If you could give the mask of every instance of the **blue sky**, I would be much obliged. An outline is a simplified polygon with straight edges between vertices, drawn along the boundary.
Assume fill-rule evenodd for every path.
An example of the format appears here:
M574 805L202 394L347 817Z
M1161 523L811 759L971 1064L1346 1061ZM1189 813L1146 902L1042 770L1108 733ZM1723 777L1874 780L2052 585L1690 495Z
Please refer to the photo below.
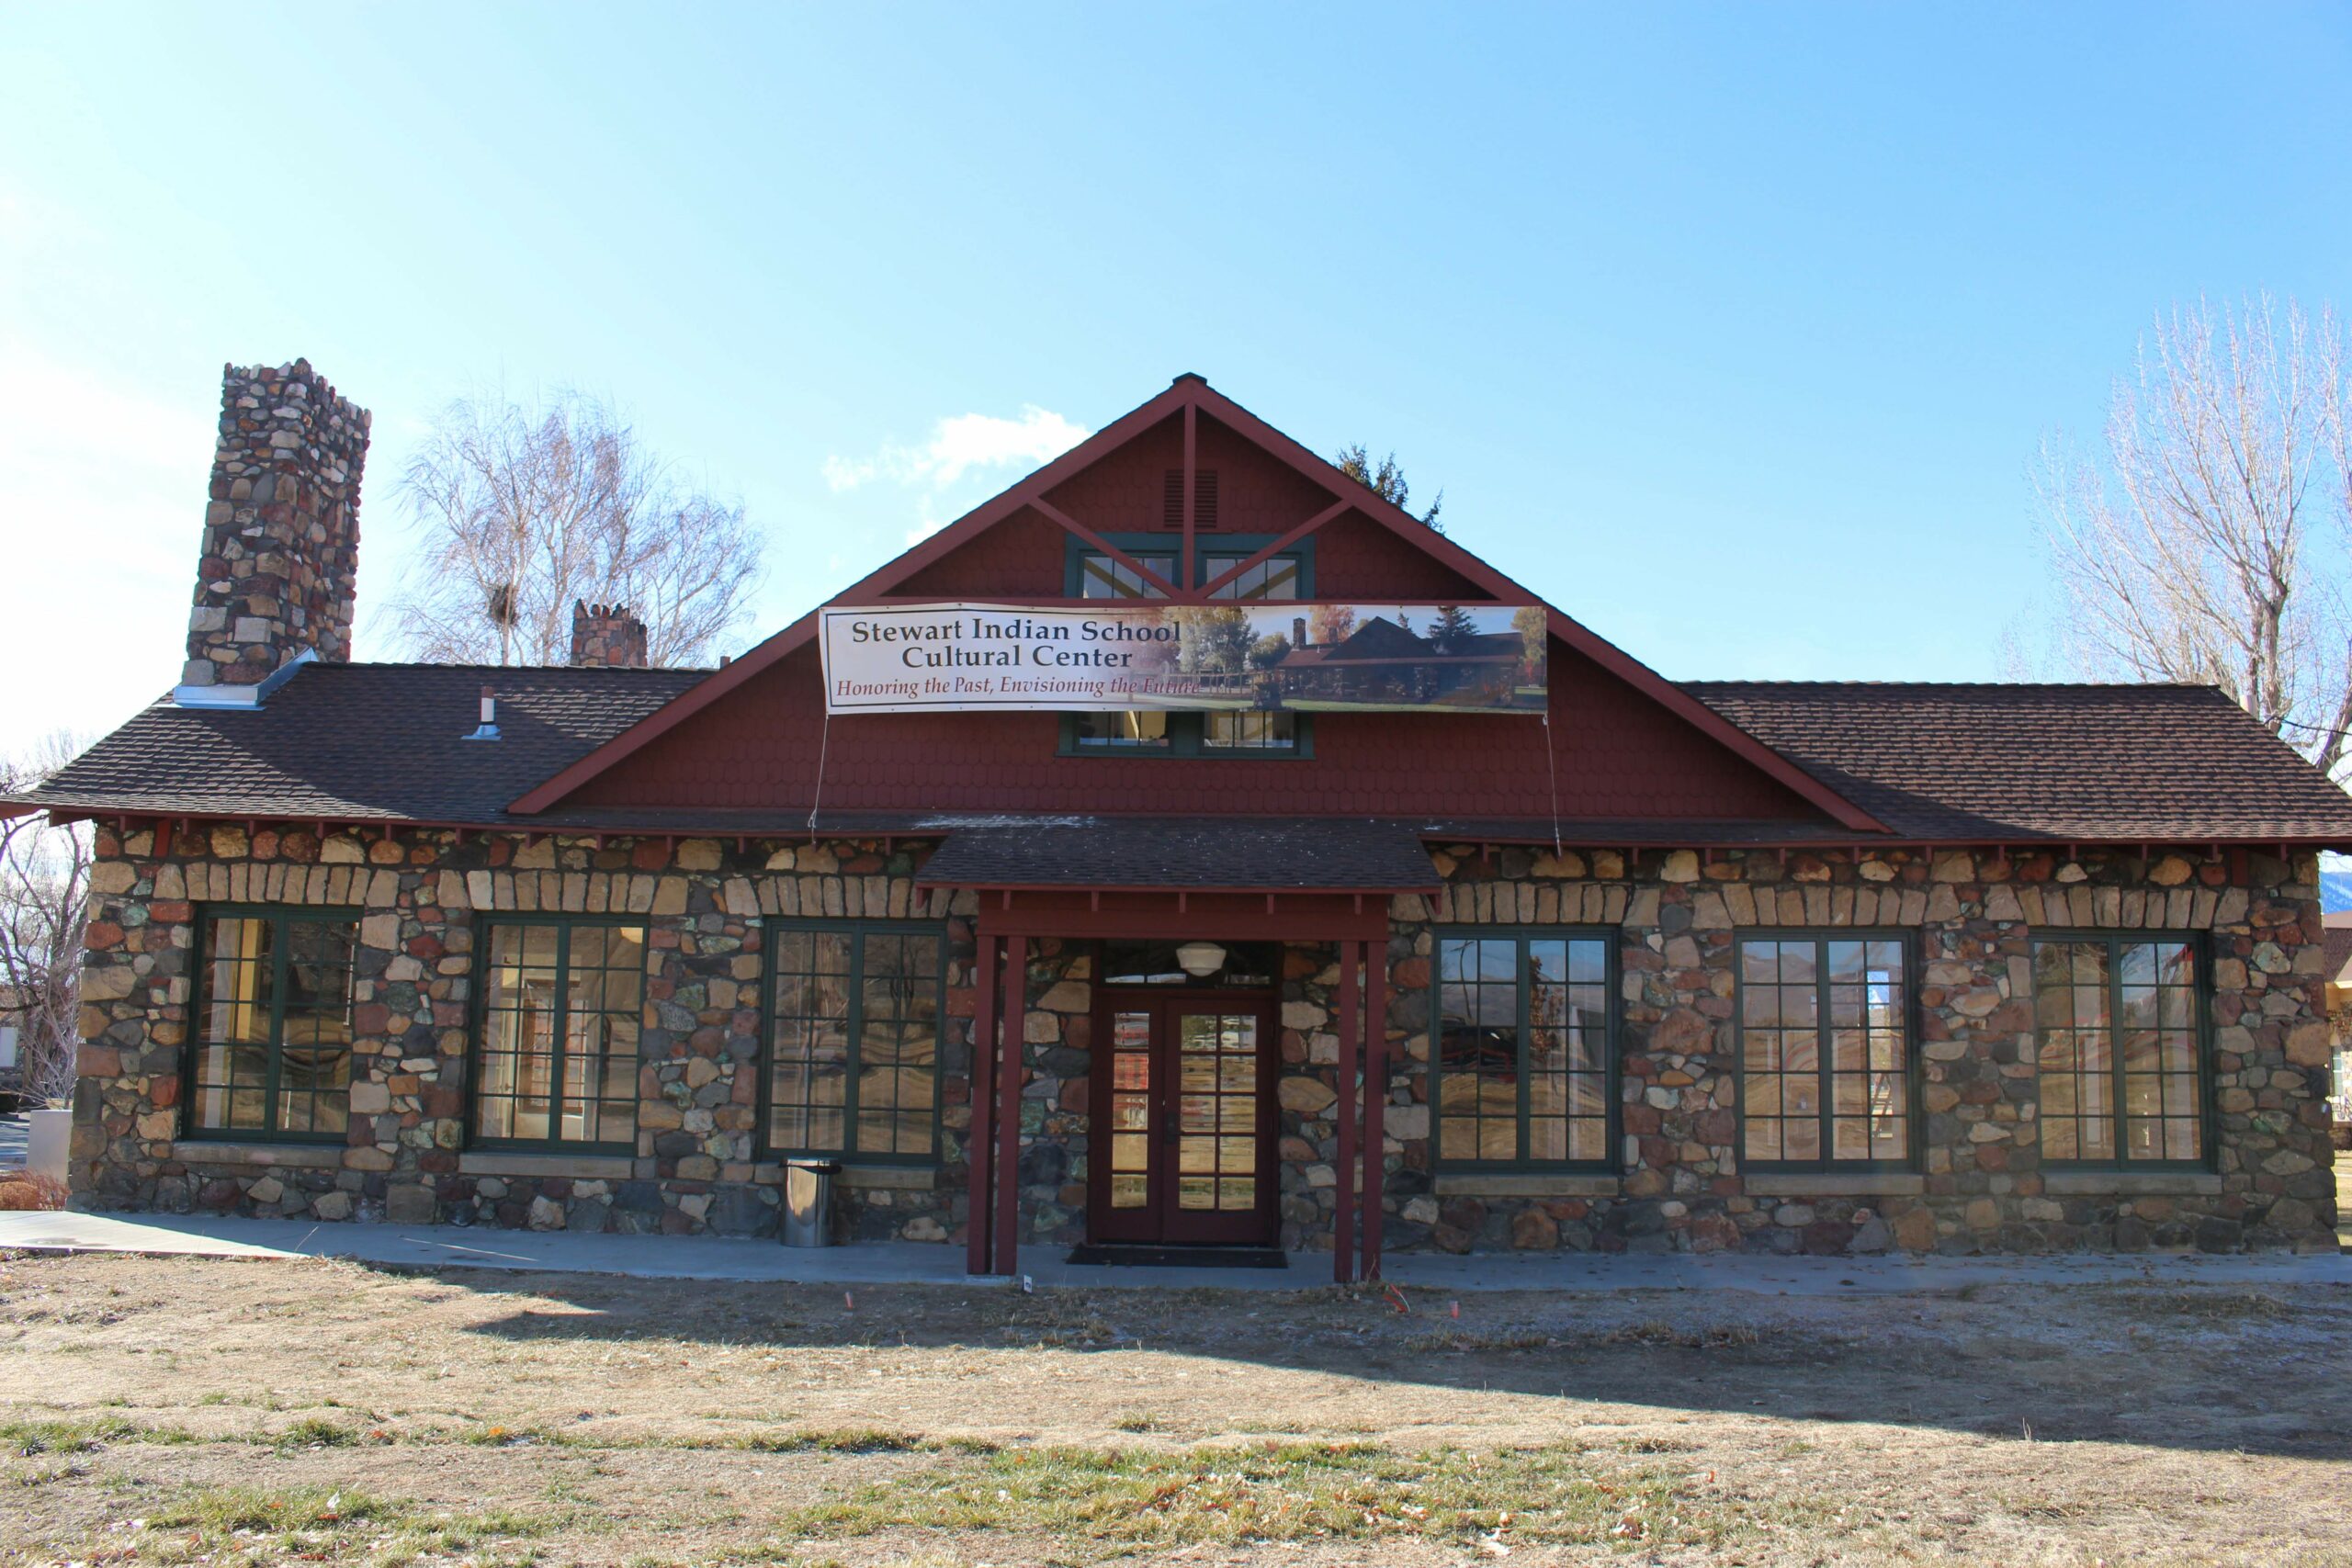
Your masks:
M17 678L0 691L0 744L60 725L103 729L169 684L177 667L222 363L308 357L378 418L365 512L360 655L395 652L375 606L405 569L408 523L393 480L435 408L470 387L582 387L618 400L654 446L747 505L773 543L760 630L775 626L1189 369L1314 446L1394 448L1460 540L1671 676L1973 679L1998 673L2000 633L2038 598L2029 468L2044 434L2096 435L2111 380L2160 307L2259 289L2352 307L2352 11L2299 6L1785 7L498 6L7 6L0 27L0 621L18 636ZM32 672L41 645L89 649Z

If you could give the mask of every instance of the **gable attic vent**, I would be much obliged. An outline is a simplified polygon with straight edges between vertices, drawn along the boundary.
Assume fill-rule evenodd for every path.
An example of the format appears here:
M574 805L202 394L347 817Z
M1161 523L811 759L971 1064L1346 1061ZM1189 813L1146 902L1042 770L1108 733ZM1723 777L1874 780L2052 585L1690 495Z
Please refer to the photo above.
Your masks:
M1218 528L1218 486L1216 469L1202 468L1195 472L1194 525L1196 531L1213 531ZM1183 473L1180 468L1165 471L1162 528L1169 531L1181 531L1182 527Z

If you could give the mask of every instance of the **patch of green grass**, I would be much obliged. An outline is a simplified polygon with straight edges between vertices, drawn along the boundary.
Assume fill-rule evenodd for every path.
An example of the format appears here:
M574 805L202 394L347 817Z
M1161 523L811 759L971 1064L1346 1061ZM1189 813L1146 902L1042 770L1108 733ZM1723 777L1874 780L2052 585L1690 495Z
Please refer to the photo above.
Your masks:
M477 1551L498 1541L525 1540L560 1527L564 1516L498 1510L477 1514L432 1509L346 1488L196 1487L148 1509L141 1536L128 1542L119 1535L107 1538L110 1551L169 1539L168 1555L176 1562L194 1557L220 1564L276 1563L293 1558L309 1561L364 1560L376 1564L395 1564Z
M1803 1516L1811 1529L1830 1525L1835 1511L1826 1506L1758 1504L1683 1471L1618 1463L1565 1448L1402 1452L1363 1444L1267 1444L1245 1447L1203 1447L1178 1452L1061 1449L1010 1450L855 1488L779 1521L797 1534L857 1537L901 1528L1031 1532L1129 1547L1332 1539L1413 1538L1497 1545L1534 1542L1613 1547L1707 1546Z
M274 1445L281 1449L351 1446L360 1440L360 1434L342 1424L322 1416L306 1416L291 1424L277 1435Z
M1152 1412L1137 1410L1122 1413L1112 1422L1114 1428L1120 1431L1133 1433L1147 1433L1164 1430L1166 1424L1162 1417Z
M200 1436L179 1428L145 1426L119 1416L103 1417L0 1422L0 1447L13 1448L22 1454L85 1452L109 1442L134 1442L178 1445L205 1441Z

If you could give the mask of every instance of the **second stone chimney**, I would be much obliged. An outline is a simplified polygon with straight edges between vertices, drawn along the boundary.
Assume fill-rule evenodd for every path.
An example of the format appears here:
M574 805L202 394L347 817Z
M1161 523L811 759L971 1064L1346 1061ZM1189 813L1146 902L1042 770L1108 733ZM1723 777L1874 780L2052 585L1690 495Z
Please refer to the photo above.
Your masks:
M575 600L570 663L573 666L616 668L647 668L649 661L649 630L641 620L629 614L625 604L591 604Z
M264 682L306 653L338 662L350 659L361 484L371 416L344 399L302 358L282 367L224 366L221 412L179 697L185 702L243 706L255 700Z

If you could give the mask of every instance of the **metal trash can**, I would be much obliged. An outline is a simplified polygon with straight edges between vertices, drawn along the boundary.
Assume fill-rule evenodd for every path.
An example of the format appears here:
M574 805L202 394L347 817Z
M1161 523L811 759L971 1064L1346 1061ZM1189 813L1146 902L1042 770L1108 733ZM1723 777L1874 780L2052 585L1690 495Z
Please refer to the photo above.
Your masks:
M829 1159L791 1159L786 1165L780 1234L784 1245L801 1247L826 1247L831 1243L830 1217L833 1180L841 1169L840 1162Z

